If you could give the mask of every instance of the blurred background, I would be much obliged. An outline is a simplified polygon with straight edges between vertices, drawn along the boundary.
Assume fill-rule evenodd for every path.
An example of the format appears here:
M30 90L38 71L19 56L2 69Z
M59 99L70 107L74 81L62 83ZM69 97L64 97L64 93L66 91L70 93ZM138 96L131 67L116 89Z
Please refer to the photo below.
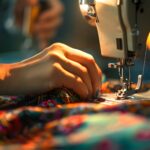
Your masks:
M99 40L97 34L96 28L89 25L83 18L80 12L78 0L40 0L37 5L37 0L1 0L0 3L0 63L7 63L16 62L27 58L32 56L41 51L41 50L55 42L61 42L75 48L80 49L93 55L96 60L98 64L102 69L107 78L118 78L118 74L116 70L111 70L107 68L108 62L113 62L114 60L106 58L101 57L100 51ZM142 67L143 63L141 59L138 59L136 65L135 69L131 72L135 75L139 74L142 71ZM145 77L146 80L150 80L150 76L148 72ZM35 8L33 12L29 9L30 7ZM136 82L135 76L132 77ZM56 24L52 24L53 21ZM29 25L29 21L30 23L30 28Z

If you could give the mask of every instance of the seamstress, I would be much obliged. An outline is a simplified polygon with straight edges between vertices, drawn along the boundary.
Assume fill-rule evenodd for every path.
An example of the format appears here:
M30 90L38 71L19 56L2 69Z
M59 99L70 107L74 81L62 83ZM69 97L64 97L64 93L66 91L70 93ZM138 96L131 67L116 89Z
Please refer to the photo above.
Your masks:
M0 64L0 95L11 95L32 94L46 92L53 89L65 86L67 88L72 89L83 98L91 97L95 95L99 91L101 79L101 71L92 56L79 50L67 46L67 45L56 43L45 49L35 56L26 60L17 63L9 64Z

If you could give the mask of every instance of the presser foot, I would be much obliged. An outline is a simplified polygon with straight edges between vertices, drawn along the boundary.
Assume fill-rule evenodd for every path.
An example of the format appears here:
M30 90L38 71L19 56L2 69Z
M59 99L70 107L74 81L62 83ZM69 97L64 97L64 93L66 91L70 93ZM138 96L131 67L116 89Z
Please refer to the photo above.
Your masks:
M128 99L132 99L134 94L135 94L139 91L133 90L122 89L118 91L117 96L117 100L123 100Z
M140 89L141 91L142 85L142 80L143 76L142 75L138 75L138 79L137 84L135 89L131 89L131 84L132 83L123 83L123 86L121 90L118 90L117 97L117 99L123 99L121 100L125 99L132 98L134 94L139 93ZM129 86L130 88L128 88Z

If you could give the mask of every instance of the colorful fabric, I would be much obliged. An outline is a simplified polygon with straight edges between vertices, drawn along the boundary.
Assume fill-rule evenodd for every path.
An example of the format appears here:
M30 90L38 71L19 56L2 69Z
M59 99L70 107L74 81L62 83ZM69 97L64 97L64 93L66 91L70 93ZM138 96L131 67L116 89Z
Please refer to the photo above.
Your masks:
M82 149L91 150L150 150L150 100L137 101L133 100L123 101L114 101L103 99L104 98L90 100L79 102L80 98L74 93L65 89L61 90L59 89L51 93L40 96L14 97L1 97L0 102L1 106L0 117L0 150L6 149L11 150L13 149L18 150L26 150L47 149L68 150L73 149L84 150Z

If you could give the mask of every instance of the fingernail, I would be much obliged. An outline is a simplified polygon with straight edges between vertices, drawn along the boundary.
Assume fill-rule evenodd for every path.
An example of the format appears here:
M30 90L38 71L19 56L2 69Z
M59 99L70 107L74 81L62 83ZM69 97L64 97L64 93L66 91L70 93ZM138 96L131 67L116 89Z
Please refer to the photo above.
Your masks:
M100 90L98 89L95 94L94 98L99 98L100 96Z

